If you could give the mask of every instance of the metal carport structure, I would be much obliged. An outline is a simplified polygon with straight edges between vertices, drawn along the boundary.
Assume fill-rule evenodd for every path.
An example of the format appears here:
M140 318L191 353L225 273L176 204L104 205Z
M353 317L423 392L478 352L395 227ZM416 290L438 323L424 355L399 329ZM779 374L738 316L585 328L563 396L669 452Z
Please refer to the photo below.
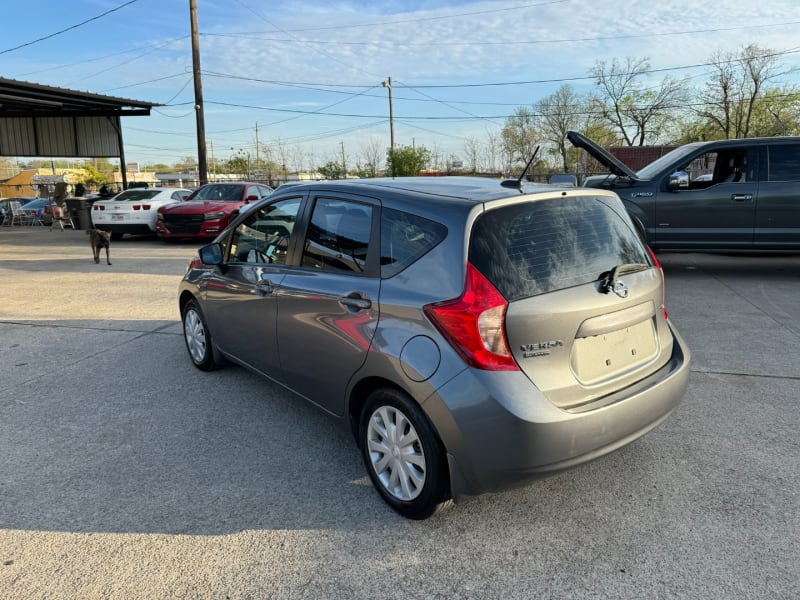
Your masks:
M0 156L84 158L119 157L123 188L127 188L127 180L121 124L121 116L149 116L151 108L159 104L66 89L9 79L0 78Z

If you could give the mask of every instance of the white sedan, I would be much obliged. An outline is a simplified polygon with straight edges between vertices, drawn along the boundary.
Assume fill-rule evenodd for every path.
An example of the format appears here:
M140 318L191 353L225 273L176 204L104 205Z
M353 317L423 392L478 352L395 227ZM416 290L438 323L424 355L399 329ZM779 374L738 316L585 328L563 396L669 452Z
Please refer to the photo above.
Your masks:
M158 209L163 206L183 201L193 192L189 189L179 188L133 188L122 192L111 198L95 201L91 208L92 226L112 232L112 239L119 239L125 234L155 234Z

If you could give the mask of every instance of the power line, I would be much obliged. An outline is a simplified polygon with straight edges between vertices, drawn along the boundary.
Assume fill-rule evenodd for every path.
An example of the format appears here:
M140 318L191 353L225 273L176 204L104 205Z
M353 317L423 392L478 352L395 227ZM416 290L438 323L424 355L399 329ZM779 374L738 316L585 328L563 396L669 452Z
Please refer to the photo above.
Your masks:
M140 0L129 0L129 1L113 9L111 9L101 14L69 27L51 34L17 46L15 47L0 51L0 55L8 53L52 38L67 32L78 28L86 24L99 19L124 8L139 1Z
M228 37L238 39L246 39L284 43L291 42L309 44L340 45L345 46L367 46L386 45L406 47L453 46L502 46L554 44L605 41L615 41L627 39L635 39L726 32L741 30L750 30L758 28L768 28L798 25L800 21L793 21L758 25L747 25L654 33L638 34L628 34L609 36L527 40L507 39L500 41L482 41L478 40L456 41L399 42L382 40L364 41L318 40L302 40L295 38L288 39L269 37L258 37L256 32L202 33L203 36L214 37ZM271 32L262 32L267 36Z
M389 21L355 24L331 26L311 28L293 29L287 29L281 30L275 26L275 28L286 33L317 31L384 26L392 26L405 23L428 22L435 20L450 20L461 17L488 14L495 14L499 13L538 7L549 5L566 3L566 0L549 0L547 1L530 3L503 8L498 8L494 7L488 10L476 11L452 14L448 14L443 16L428 16L410 19L398 19Z

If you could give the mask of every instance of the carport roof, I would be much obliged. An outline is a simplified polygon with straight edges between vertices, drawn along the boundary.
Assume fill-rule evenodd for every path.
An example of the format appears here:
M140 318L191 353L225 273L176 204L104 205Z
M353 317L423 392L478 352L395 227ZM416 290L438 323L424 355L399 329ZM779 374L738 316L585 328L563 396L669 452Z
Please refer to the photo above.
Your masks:
M159 106L159 104L66 89L4 78L0 78L0 118L31 117L122 116L148 116L153 106Z

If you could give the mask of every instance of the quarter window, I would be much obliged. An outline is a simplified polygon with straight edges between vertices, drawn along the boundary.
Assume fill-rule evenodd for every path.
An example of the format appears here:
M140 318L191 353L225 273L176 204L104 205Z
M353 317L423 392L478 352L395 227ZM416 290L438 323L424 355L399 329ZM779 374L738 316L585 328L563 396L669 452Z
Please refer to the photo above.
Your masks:
M231 237L229 262L285 264L288 252L290 237L292 233L301 202L300 198L295 198L272 203L255 210L236 228Z
M352 202L326 198L319 198L315 203L309 226L301 265L317 269L361 273L366 270L370 251L369 243L371 235L372 207Z
M416 261L441 242L447 236L447 228L442 224L414 215L400 211L384 208L381 213L381 278L387 278L392 277Z

